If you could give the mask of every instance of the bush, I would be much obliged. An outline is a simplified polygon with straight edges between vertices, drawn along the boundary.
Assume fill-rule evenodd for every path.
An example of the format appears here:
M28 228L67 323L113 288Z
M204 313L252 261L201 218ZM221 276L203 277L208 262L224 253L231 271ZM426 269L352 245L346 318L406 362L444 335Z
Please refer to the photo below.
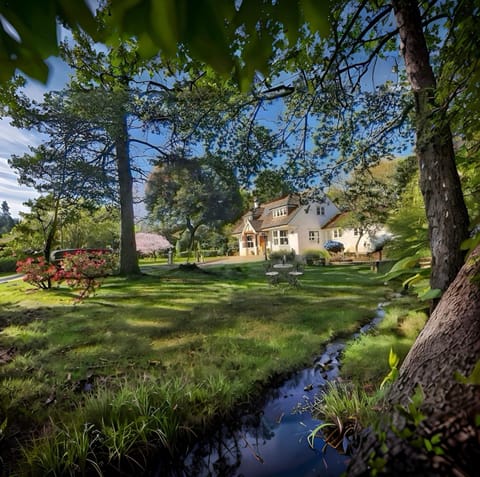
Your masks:
M51 282L59 278L56 278L58 271L57 267L53 264L45 261L44 257L32 258L34 257L29 257L24 260L18 261L16 271L24 274L23 280L32 285L38 288L43 289L51 288Z
M17 261L17 272L25 274L23 280L41 289L46 289L51 288L52 282L59 282L66 281L69 286L81 289L80 290L79 300L93 294L100 284L98 279L112 274L116 267L116 258L112 253L101 251L88 251L80 249L73 253L65 253L58 265L51 263L45 261L44 257L40 257L36 258L30 257L22 261Z
M79 250L71 254L66 254L63 259L55 279L59 281L65 280L69 286L81 289L79 298L81 299L94 293L96 289L100 286L99 278L105 277L112 274L116 267L116 258L111 252L97 251L87 251Z
M306 263L312 266L315 262L319 262L321 260L327 262L331 257L328 251L324 250L313 249L311 250L306 250L304 253L304 258Z
M16 270L16 259L12 257L0 257L0 271L1 273L6 272L10 272L14 273Z
M290 252L278 251L271 252L269 255L269 259L275 261L282 261L284 256L287 262L294 262L296 257L295 251L291 250Z

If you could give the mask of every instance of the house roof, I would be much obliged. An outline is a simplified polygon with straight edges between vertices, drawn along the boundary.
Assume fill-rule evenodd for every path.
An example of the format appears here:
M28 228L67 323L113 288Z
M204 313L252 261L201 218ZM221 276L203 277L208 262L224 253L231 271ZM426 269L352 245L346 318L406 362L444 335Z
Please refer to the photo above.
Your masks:
M341 227L345 227L347 224L347 222L350 217L351 213L347 211L348 212L342 212L336 215L329 220L322 228L323 229Z
M234 227L232 234L241 234L247 221L249 222L256 232L289 224L298 211L300 203L300 198L296 195L289 194L289 195L276 199L246 213ZM273 217L272 210L287 207L287 214L277 217Z

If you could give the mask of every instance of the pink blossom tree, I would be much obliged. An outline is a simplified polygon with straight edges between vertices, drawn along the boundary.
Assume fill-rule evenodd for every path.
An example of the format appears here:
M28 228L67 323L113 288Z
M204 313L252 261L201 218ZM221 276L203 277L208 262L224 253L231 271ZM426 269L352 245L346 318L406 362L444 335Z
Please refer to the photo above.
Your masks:
M153 233L135 233L136 247L137 251L143 255L155 255L157 252L171 248L172 248L172 244L164 237L161 235Z

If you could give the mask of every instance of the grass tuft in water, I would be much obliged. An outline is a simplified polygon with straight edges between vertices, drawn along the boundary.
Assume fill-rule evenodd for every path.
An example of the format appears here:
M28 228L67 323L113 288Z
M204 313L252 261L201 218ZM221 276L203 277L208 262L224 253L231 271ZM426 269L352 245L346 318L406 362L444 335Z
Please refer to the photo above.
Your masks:
M312 448L314 438L321 434L327 444L339 450L347 451L351 441L357 438L361 430L375 422L382 407L383 393L379 391L373 394L350 382L333 381L327 384L322 394L316 397L312 406L312 415L323 422L309 434L309 441Z

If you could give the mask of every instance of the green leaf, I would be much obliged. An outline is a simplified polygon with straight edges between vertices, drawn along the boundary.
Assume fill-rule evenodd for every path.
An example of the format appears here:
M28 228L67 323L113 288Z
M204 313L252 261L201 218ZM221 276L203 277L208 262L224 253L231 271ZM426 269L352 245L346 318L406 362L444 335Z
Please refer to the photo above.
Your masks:
M420 259L416 256L411 256L402 259L395 263L389 272L392 273L399 271L403 271L411 269L418 263L418 259Z
M175 0L163 0L161 1L151 2L151 8L149 12L150 17L148 23L150 27L149 31L152 33L154 39L165 53L172 56L176 54L177 50L180 33L183 29L181 25L182 23L182 2ZM139 17L135 17L136 23L134 31L141 31L141 23L142 19Z
M229 30L226 25L225 15L229 15L229 13L213 0L198 0L189 5L189 10L185 30L183 33L187 45L190 51L203 61L209 64L221 74L231 74L234 64L230 49L230 45ZM199 22L199 18L204 19Z
M322 423L309 433L307 440L310 446L310 447L314 448L314 440L317 434L323 429L327 427L336 427L335 424L331 423Z
M286 35L290 44L294 45L297 39L300 26L300 13L297 2L293 2L290 0L278 0L275 6L275 10L277 15L278 20L283 24Z
M104 35L99 29L94 16L88 6L88 2L84 0L77 0L73 2L70 0L58 0L58 8L60 17L64 19L72 27L78 25L96 41L100 41L104 40Z
M330 0L324 0L320 1L316 0L300 0L300 4L302 8L306 22L311 26L312 30L320 33L320 35L325 37L329 35L331 30L331 24L330 26L329 16L331 12L333 2Z
M415 408L419 409L423 403L425 399L425 396L422 387L418 384L413 395L411 399L412 404L416 407Z
M387 375L383 380L381 384L380 385L380 389L383 389L386 384L394 382L398 376L398 370L395 368L393 368Z
M471 251L476 248L476 246L480 244L480 232L472 237L462 242L461 247L459 247L463 250L467 250L470 254Z
M429 288L425 293L419 294L418 298L423 301L427 301L432 300L438 298L442 296L442 290L440 289L433 289Z
M21 2L9 2L6 7L2 5L0 12L8 22L12 25L19 37L19 42L25 50L30 50L45 58L57 52L57 28L56 19L57 13L55 0L48 0L41 2L33 0L24 0Z
M403 287L405 288L419 281L423 278L421 274L420 273L416 273L416 274L406 279L402 284Z
M397 354L393 351L393 348L390 348L389 356L389 360L388 360L390 368L397 368L397 367L399 363L399 358Z
M467 384L480 385L480 359L476 364L470 375L467 377L464 376L458 372L456 372L454 376L457 381L458 382L462 384Z

